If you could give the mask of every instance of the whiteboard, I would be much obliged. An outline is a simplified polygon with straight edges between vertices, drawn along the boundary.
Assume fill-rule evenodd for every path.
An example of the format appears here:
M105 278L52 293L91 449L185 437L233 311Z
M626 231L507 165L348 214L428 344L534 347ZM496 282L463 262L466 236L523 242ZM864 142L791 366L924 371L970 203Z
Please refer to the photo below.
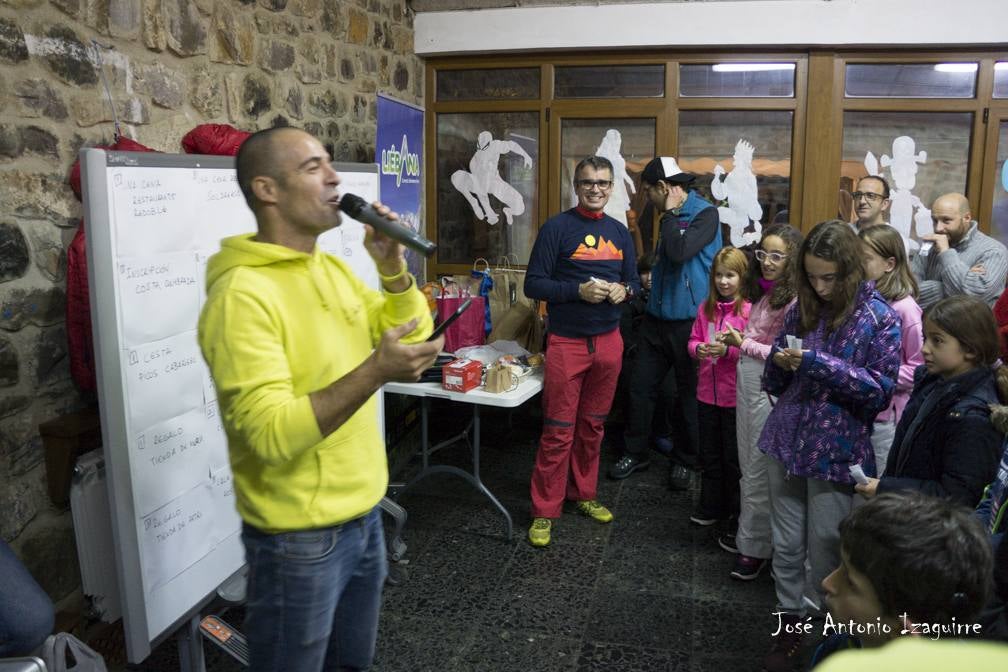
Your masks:
M219 585L244 565L244 555L226 446L212 378L197 345L197 320L205 298L205 266L224 237L255 231L255 221L237 185L233 157L118 152L84 148L81 155L90 295L103 439L128 659L137 664L150 655L151 645L168 635L210 599ZM369 286L380 288L376 267L363 246L364 226L344 215L343 224L319 237L319 247L347 261ZM342 177L341 191L355 193L369 201L378 199L378 172L375 164L334 164Z

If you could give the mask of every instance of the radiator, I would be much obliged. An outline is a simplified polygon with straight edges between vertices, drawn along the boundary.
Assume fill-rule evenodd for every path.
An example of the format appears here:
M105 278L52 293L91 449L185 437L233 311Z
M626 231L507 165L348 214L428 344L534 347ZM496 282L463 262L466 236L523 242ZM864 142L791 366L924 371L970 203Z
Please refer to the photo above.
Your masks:
M89 598L95 617L107 623L116 622L122 615L119 587L117 580L111 517L103 456L100 449L81 455L75 468L70 494L70 502L82 582L82 592Z

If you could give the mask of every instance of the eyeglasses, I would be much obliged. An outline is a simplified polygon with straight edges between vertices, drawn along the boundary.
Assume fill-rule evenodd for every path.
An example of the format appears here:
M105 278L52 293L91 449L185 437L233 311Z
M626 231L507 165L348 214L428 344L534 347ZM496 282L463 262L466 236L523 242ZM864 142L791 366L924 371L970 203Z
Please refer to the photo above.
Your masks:
M867 199L870 202L877 202L883 200L884 196L880 194L870 192L866 192L856 191L851 194L854 201L857 201L863 198Z
M774 263L780 263L786 259L788 255L777 252L771 252L769 253L761 249L756 249L755 254L756 258L761 262L768 259Z
M608 190L612 185L612 180L576 180L574 185L591 191L594 187L598 187L601 190Z

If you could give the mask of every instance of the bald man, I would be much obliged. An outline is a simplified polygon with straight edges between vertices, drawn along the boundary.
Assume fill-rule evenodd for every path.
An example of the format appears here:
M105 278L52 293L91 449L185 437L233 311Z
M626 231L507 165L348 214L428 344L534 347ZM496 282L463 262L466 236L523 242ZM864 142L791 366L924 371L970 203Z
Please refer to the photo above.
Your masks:
M931 241L935 244L928 254L918 254L914 259L912 269L920 284L919 305L926 310L942 298L955 295L975 296L993 306L1004 289L1008 270L1008 249L1002 244L978 230L978 223L973 220L969 202L963 194L949 193L939 197L932 205L931 214L935 233L921 236L921 241Z

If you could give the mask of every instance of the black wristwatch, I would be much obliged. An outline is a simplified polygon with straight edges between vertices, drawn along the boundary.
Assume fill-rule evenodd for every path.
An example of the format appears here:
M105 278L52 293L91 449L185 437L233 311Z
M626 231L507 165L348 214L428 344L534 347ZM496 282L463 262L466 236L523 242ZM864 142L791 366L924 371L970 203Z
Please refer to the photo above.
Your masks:
M633 287L627 282L623 282L623 286L626 292L626 296L625 301L633 298L634 294Z

